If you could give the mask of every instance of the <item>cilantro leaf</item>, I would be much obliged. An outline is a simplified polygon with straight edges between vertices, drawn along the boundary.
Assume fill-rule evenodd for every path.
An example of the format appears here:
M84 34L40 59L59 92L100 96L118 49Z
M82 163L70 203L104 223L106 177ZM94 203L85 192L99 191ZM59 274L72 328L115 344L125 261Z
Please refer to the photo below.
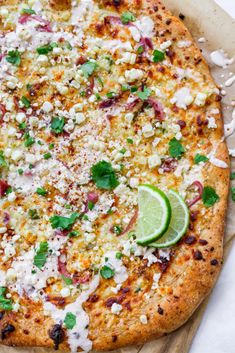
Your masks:
M29 209L28 214L30 219L35 220L40 219L40 215L39 217L38 213L36 209Z
M47 195L47 191L43 188L37 188L36 191L37 194L42 196L46 196Z
M33 9L29 8L23 8L21 13L24 14L36 14L36 13Z
M114 275L114 270L113 270L109 267L106 265L105 265L101 268L100 272L101 276L105 279L109 279L113 277Z
M92 166L91 170L92 174L92 179L95 183L97 187L97 188L111 190L117 187L119 184L116 174L111 164L103 160Z
M128 11L126 12L124 12L121 16L121 20L123 24L128 24L129 22L133 22L137 19L136 18L132 12Z
M0 151L0 168L8 167L7 166L7 164L5 160L4 152L2 151Z
M29 100L24 96L22 96L21 101L23 105L27 108L29 108L31 104Z
M6 57L7 62L8 62L16 66L19 66L21 62L21 57L19 52L16 48L16 50L13 50L9 51L7 56Z
M233 202L235 202L235 187L231 187L231 197Z
M151 90L145 87L143 91L137 91L136 93L138 97L142 100L146 100L151 94Z
M46 55L50 53L48 52L52 52L53 48L53 46L49 44L47 45L46 45L39 47L36 49L37 53L41 55Z
M63 117L61 119L57 117L56 117L52 119L51 124L51 128L52 132L56 133L54 134L59 134L63 132L64 124L65 126L65 121Z
M98 67L97 63L92 61L89 61L87 62L82 65L81 64L81 69L85 77L88 77L93 74L93 73L96 69Z
M142 54L144 52L144 48L143 45L140 45L137 49L137 54Z
M69 312L68 313L67 312L64 320L64 323L67 329L73 329L76 324L76 317L73 313Z
M46 242L40 242L39 248L37 249L36 254L34 257L34 265L40 269L45 265L47 257L48 251L48 243Z
M67 230L71 229L72 225L74 224L76 220L79 216L79 214L77 213L72 213L70 217L68 217L58 216L56 215L52 217L51 216L49 220L53 229L58 228L63 230Z
M73 282L71 278L67 277L62 274L62 276L61 274L62 278L66 285L71 285Z
M196 156L194 158L194 162L195 164L199 164L201 162L207 162L209 160L206 156L198 154L196 154Z
M9 299L5 298L6 291L6 287L0 287L0 309L6 310L9 311L13 309L12 304L12 303L11 299Z
M25 147L29 147L35 143L35 139L29 135L29 132L27 132L24 134L24 138L25 142L24 143Z
M164 52L158 50L154 50L153 55L153 62L156 63L163 61L165 59L165 55Z
M210 207L214 205L219 199L219 197L216 192L214 188L207 186L203 188L202 199L203 203L206 207Z
M235 180L235 172L232 172L230 175L230 180Z
M185 151L185 150L181 143L175 138L173 138L169 143L169 153L171 157L180 159Z

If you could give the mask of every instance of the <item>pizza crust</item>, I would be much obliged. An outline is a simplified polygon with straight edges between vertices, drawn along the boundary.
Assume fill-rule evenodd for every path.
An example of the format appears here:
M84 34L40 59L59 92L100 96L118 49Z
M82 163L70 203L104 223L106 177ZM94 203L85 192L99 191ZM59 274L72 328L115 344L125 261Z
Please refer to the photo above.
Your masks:
M156 292L151 298L141 295L136 298L132 292L127 294L127 298L131 303L131 310L127 310L120 316L110 316L102 296L106 284L102 282L95 294L102 299L95 302L87 302L84 306L90 318L89 337L92 341L94 350L110 350L129 345L143 343L150 339L154 339L171 332L179 327L188 320L198 306L209 293L214 285L220 270L222 262L223 244L223 238L229 186L229 168L225 169L218 168L210 164L204 174L205 185L215 186L220 199L210 211L210 216L204 222L201 237L209 243L205 245L188 245L182 242L174 248L173 262L163 275L165 291L162 296ZM54 324L52 318L44 317L41 305L25 299L25 313L5 313L0 322L1 331L9 323L14 325L15 331L6 336L3 341L4 345L21 346L32 346L51 347L55 346L48 333ZM147 0L142 2L143 9L139 10L141 1L137 0L128 3L128 9L150 14L159 32L166 29L164 36L165 40L183 40L194 41L182 22L170 14L159 1ZM208 67L198 48L194 44L189 48L185 48L185 52L182 57L182 50L175 49L177 59L189 62L197 65L197 69L210 81L212 80ZM216 122L218 127L213 134L213 143L218 144L217 157L229 164L229 157L225 142L220 142L223 136L223 121L221 113ZM58 5L60 9L67 5L66 0L62 2L51 1L52 6ZM221 107L218 101L212 100L210 104L213 109L218 108L221 112ZM201 251L203 259L198 260L194 258L195 251ZM60 343L60 349L70 350L66 342ZM139 319L141 315L147 316L147 324L143 324ZM122 0L119 12L125 7ZM148 277L153 272L149 268ZM112 1L106 1L107 7Z

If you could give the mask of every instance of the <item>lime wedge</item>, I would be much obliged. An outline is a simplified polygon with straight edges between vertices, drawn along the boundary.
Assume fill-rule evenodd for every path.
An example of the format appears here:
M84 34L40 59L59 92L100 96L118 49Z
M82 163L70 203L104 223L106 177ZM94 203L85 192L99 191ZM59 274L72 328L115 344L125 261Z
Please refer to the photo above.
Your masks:
M162 191L155 187L151 185L140 185L138 189L138 201L139 211L137 223L136 233L137 239L137 243L141 245L146 245L153 242L159 238L167 230L170 223L171 215L171 208L170 203L166 195Z
M170 224L168 229L162 237L156 241L150 244L150 246L158 248L163 248L171 246L177 243L182 237L186 233L189 223L189 212L188 208L186 204L179 194L173 190L169 190L167 195L171 205L172 213Z

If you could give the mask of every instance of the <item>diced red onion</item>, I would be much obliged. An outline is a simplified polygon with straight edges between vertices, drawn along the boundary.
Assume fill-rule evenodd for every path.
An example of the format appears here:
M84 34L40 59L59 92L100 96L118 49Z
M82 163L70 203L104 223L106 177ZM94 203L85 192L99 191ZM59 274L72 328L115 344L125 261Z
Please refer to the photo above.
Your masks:
M176 169L178 162L175 158L168 157L170 158L166 158L163 162L162 161L161 168L163 171L164 172L168 173L174 171Z
M93 192L89 192L87 195L87 200L94 203L98 202L99 196L97 193Z
M137 220L138 214L138 209L136 209L135 212L127 226L120 235L123 235L128 232L132 229Z
M3 222L6 226L8 224L10 220L10 216L8 212L4 212Z
M154 110L155 118L160 121L163 121L165 118L163 108L162 106L156 99L152 98L148 98L147 102L151 105Z
M203 185L198 181L194 181L192 184L192 186L196 186L198 190L198 195L193 199L186 202L189 208L191 207L200 200L201 200L203 191Z
M6 113L6 111L5 104L4 106L1 102L0 104L0 121L3 119Z
M99 108L102 109L108 108L114 105L114 103L115 105L118 99L118 97L114 97L109 99L104 100L99 104Z
M131 102L127 103L125 106L126 110L133 110L138 104L142 102L140 99L141 98L136 97L138 98L136 98Z
M0 197L3 197L5 194L7 190L10 186L7 181L3 180L0 180Z
M20 16L18 22L21 24L26 24L28 21L35 20L42 24L38 26L36 30L48 32L52 32L52 30L51 25L49 21L44 19L39 15L22 14L24 15Z

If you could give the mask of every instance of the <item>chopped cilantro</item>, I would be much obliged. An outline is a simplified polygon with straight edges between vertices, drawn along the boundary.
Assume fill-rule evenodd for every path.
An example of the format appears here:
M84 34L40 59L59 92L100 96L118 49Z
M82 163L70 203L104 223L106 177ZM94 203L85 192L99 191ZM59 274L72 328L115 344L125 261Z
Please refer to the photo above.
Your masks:
M113 277L114 275L114 270L113 270L109 267L106 265L105 265L101 268L100 272L101 276L105 279L109 279Z
M18 169L18 174L21 175L23 175L23 169L21 168Z
M8 187L6 191L6 195L8 195L13 192L13 191L12 187Z
M5 160L4 152L2 151L0 151L0 168L8 167L7 166L7 162Z
M23 8L21 12L23 14L36 14L36 13L33 9L29 8Z
M112 166L109 162L103 160L92 166L91 170L92 174L92 179L95 183L96 184L97 188L111 190L117 187L119 184L116 174Z
M94 203L92 201L88 201L88 202L87 206L89 210L92 210L94 207Z
M235 172L232 172L230 175L230 180L235 180Z
M76 324L76 317L73 313L69 312L67 312L64 320L64 323L67 329L73 329Z
M133 140L134 139L128 138L126 139L129 144L133 144L134 143Z
M18 126L20 130L24 130L28 127L27 126L25 122L23 122L18 125Z
M115 92L109 92L107 93L106 94L107 98L113 98L117 95L116 94Z
M104 86L104 84L102 79L101 79L98 75L97 80L100 84L103 88Z
M53 48L54 47L50 44L49 44L47 45L46 45L39 47L36 49L38 54L42 55L46 55L50 53L48 52L52 52Z
M37 249L36 254L34 257L34 265L40 269L45 265L47 257L49 247L47 242L40 242L39 248Z
M137 53L140 54L142 54L144 50L144 48L141 44L137 49Z
M69 232L68 236L71 237L75 237L79 236L79 232L75 230L70 232Z
M158 50L154 50L153 55L153 62L157 63L163 61L165 57L165 56L164 52Z
M206 207L210 207L214 205L219 199L219 197L216 192L214 188L207 186L203 188L202 199L203 203Z
M6 291L6 287L0 287L0 309L4 310L9 311L13 309L12 304L12 300L10 299L5 298Z
M117 252L116 254L116 258L119 259L121 259L123 255L122 254L121 252Z
M205 162L209 160L206 156L198 154L197 153L194 159L194 162L195 164L199 164L201 162Z
M130 90L131 90L132 93L137 92L138 88L136 86L132 86Z
M129 90L130 88L131 87L127 84L123 84L121 87L121 90L124 92Z
M144 90L142 91L137 91L136 93L138 97L142 100L146 100L151 94L151 90L145 87L144 86Z
M54 134L59 134L63 132L64 124L65 126L65 121L63 117L61 119L58 117L54 117L56 118L52 118L51 127L52 132L56 133Z
M52 157L51 153L47 152L49 153L46 153L43 155L44 159L48 160L49 159Z
M42 196L46 196L48 192L43 188L37 188L36 191L37 194Z
M22 96L21 101L23 105L27 108L29 108L31 104L29 100L24 96Z
M70 285L74 283L73 282L71 278L67 277L62 274L62 276L61 274L62 278L66 285Z
M29 209L28 214L30 219L35 220L39 219L40 217L38 214L37 210L35 209Z
M83 218L84 220L89 221L89 217L85 214L84 213Z
M113 229L114 233L118 235L120 235L122 232L122 228L120 226L116 225L113 227Z
M24 143L25 147L29 147L35 143L35 139L29 135L28 131L27 133L24 134L24 138L25 142Z
M21 62L21 57L19 52L16 48L16 50L13 50L9 51L6 57L7 62L8 62L16 66L19 66Z
M81 69L85 77L88 77L93 74L93 73L96 69L98 67L97 63L92 61L89 61L87 62L82 65L81 64Z
M33 169L34 167L34 165L30 163L29 165L29 169Z
M125 149L127 148L122 148L119 152L124 155L127 150Z
M129 22L133 22L137 19L136 18L132 12L128 11L124 12L121 16L121 20L123 24L128 24Z
M181 143L175 138L173 138L169 143L169 153L171 157L179 159L183 156L182 155L185 151L185 150Z
M57 216L57 215L54 216L49 219L50 222L53 229L58 228L64 230L70 230L73 225L78 217L79 217L79 214L77 213L72 213L70 217Z
M30 91L32 87L32 84L28 84L30 83L26 84L26 87L27 91Z
M231 197L233 202L235 202L235 187L231 187Z
M50 143L49 146L49 150L52 150L54 147L54 143Z

